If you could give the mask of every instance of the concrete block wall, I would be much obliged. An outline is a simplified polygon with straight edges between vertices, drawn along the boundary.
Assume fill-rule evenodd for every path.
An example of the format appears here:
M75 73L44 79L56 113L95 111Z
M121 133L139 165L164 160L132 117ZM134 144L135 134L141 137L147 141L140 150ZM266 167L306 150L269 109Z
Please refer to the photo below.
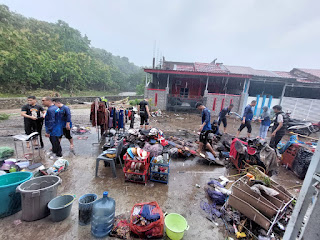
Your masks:
M0 98L0 109L15 109L20 108L27 103L27 97L25 98ZM69 105L82 103L87 102L92 102L98 97L62 97L61 100L64 104L68 104ZM108 100L109 101L116 101L121 100L127 97L128 96L119 96L115 95L117 96L105 96ZM141 99L144 97L142 96L129 96L129 99ZM37 97L38 101L38 104L41 104L41 97Z
M159 109L162 110L166 110L167 104L167 91L164 89L147 89L146 87L145 92L145 98L152 99L152 104L151 108L155 110ZM157 93L157 104L155 101L156 95Z
M215 116L219 115L221 108L221 106L224 98L224 106L222 107L226 107L229 106L231 99L233 100L234 107L232 111L235 112L239 113L239 109L241 104L241 96L239 95L219 94L209 93L206 95L205 106L211 111L211 115ZM215 108L213 111L214 104L214 100L215 102Z

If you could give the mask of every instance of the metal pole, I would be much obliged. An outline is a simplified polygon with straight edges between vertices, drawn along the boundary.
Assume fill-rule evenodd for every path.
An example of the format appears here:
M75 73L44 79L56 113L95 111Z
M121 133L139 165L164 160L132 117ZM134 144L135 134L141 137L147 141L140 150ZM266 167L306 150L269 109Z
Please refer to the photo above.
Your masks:
M206 90L207 91L208 90L208 86L209 76L207 76L206 85L205 91Z
M257 95L256 98L256 105L254 111L254 117L256 115L258 107L260 96L261 95Z
M320 180L316 173L320 173L320 146L319 139L318 144L307 171L302 188L301 188L299 196L287 227L284 235L283 240L295 240L297 237L303 223L305 215L310 204L312 199L312 196L315 191L312 185L316 182Z
M268 106L269 110L270 109L273 97L271 94L269 97Z
M283 87L282 93L280 99L280 105L281 105L285 92L287 84L286 86L286 83Z
M260 111L260 116L262 114L264 105L266 100L266 95L263 95L263 98Z

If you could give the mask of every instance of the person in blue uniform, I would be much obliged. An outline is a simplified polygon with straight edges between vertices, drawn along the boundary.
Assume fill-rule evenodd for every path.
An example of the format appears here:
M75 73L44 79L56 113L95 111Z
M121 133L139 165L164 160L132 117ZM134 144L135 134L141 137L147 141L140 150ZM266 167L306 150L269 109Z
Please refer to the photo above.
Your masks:
M69 140L70 144L70 147L71 151L74 147L73 140L71 133L72 124L71 117L71 112L69 107L63 104L59 98L55 98L57 99L53 99L54 104L60 109L61 121L63 132L63 133L60 137L60 142L63 136L64 136Z
M253 115L253 109L256 105L256 100L253 100L252 102L245 107L244 113L242 119L242 121L237 133L236 137L238 138L241 131L246 127L247 129L247 134L248 138L250 138L252 130L251 121L252 123Z
M49 158L53 159L57 157L62 157L62 150L59 139L60 137L63 133L61 121L61 117L60 110L57 106L54 105L52 99L49 97L44 97L42 100L42 104L46 107L48 107L45 117L45 128L46 132L45 136L48 137L52 145L52 151L53 155Z
M198 152L201 153L204 148L205 148L211 152L214 156L218 156L217 155L208 141L208 137L207 139L208 133L206 132L211 131L212 133L211 123L211 119L210 110L207 108L201 103L196 103L196 108L201 111L202 124L200 126L198 131L200 132L199 143L199 147Z

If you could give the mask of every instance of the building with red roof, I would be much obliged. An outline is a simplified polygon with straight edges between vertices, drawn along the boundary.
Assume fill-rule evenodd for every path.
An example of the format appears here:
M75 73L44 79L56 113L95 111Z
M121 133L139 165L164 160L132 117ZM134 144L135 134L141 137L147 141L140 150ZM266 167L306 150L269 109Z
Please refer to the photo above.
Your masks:
M250 67L225 65L214 61L210 63L188 62L182 62L166 61L164 57L162 63L158 66L143 69L147 73L146 80L145 97L153 99L153 105L157 108L166 110L183 111L194 110L195 103L201 101L210 109L213 115L218 115L221 109L231 103L234 103L234 111L242 114L244 107L254 99L258 102L257 106L255 110L255 116L259 115L263 106L271 107L278 104L282 105L285 111L291 111L294 118L316 121L320 121L320 73L320 69L293 68L290 72L280 71L258 70ZM300 109L303 108L311 108L307 112ZM314 112L314 108L319 108Z

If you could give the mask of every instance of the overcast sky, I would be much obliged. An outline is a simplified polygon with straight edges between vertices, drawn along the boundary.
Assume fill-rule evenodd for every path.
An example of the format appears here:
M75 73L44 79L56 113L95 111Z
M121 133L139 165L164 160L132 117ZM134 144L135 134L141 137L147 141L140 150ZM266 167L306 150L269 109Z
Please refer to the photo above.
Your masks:
M150 66L152 62L154 44L156 40L156 57L162 55L169 61L210 62L215 58L227 65L250 66L257 69L280 70L290 70L294 67L313 68L320 68L320 0L181 0L55 0L0 0L0 2L7 5L12 10L25 16L56 23L60 19L65 21L71 26L86 34L91 41L92 46L102 48L116 55L125 56L129 58L131 62L141 66Z

